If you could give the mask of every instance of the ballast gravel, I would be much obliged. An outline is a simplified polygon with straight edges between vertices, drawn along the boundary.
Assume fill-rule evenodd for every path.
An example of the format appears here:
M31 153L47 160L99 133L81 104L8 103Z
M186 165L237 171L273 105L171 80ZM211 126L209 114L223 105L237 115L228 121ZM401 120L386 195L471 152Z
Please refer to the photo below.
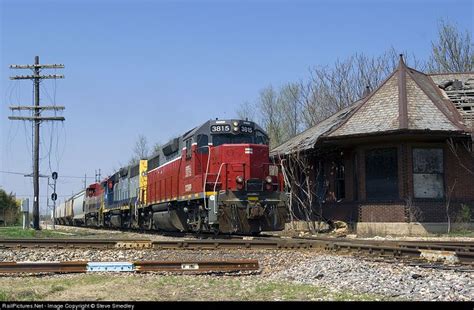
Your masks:
M417 267L399 263L375 262L356 257L345 255L336 255L310 250L177 250L124 249L102 250L60 249L0 249L0 262L15 261L75 261L79 260L96 261L189 260L258 259L262 272L246 276L243 281L285 281L307 284L323 287L333 292L351 292L361 294L371 294L383 296L390 300L436 301L474 301L474 272L464 272Z
M441 270L395 263L372 262L348 256L325 255L321 254L296 263L284 270L271 275L269 279L283 279L301 283L312 284L325 287L332 291L348 290L360 293L368 293L381 295L396 299L420 301L474 301L474 272L463 272L452 270Z

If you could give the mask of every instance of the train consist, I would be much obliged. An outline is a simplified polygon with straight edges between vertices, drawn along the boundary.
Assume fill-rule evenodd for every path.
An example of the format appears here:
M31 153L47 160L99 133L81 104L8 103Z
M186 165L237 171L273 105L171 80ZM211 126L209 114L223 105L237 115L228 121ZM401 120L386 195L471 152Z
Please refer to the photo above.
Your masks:
M55 220L57 224L171 231L249 234L257 234L262 231L275 231L283 229L287 218L286 196L282 190L282 183L278 167L269 161L268 135L254 122L239 120L211 120L164 144L153 157L141 160L135 165L122 168L111 176L100 182L92 184L63 203L56 209Z

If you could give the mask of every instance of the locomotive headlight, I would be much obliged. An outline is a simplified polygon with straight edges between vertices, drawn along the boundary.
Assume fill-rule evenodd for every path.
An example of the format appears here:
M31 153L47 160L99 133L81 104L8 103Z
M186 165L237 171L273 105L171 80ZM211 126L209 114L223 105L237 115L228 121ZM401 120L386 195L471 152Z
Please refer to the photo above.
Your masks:
M242 176L237 176L236 179L236 186L237 190L242 190L244 186L244 180Z
M235 126L238 126L238 122L234 121L236 122L233 122L234 127Z
M234 127L233 129L236 133L239 129L238 127Z
M273 188L273 180L271 176L267 176L265 179L266 185L265 183L265 187L267 191L271 191Z

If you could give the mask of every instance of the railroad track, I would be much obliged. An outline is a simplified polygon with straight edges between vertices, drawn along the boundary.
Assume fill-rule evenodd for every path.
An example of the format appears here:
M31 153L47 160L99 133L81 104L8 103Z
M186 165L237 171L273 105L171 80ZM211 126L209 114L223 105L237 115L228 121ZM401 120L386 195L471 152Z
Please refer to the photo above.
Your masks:
M126 262L95 262L79 261L57 262L0 262L0 273L74 273L97 272L163 272L196 273L223 272L259 271L259 264L257 260L227 260L223 261L148 261Z
M54 248L75 248L98 249L130 248L151 248L151 241L148 239L33 239L26 239L0 239L0 248Z
M306 240L314 241L327 250L332 251L343 251L362 254L367 254L373 256L387 257L406 258L416 259L421 258L425 260L452 263L460 263L474 265L474 242L444 241L422 241L376 240L350 239L346 239L342 240L333 238L302 238Z
M65 239L0 239L0 248L60 248L64 249L83 248L106 249L188 249L192 250L199 249L318 249L329 251L353 253L384 257L407 258L420 258L430 261L444 261L450 263L474 264L474 242L424 241L381 241L354 239L316 238L293 238L289 239L272 237L260 238L204 239L187 239L159 241L153 241L145 239Z

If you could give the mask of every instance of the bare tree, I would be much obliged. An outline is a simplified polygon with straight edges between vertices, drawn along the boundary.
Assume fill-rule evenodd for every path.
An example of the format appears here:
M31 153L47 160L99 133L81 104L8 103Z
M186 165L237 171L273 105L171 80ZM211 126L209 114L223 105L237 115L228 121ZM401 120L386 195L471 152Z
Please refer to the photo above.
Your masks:
M277 91L270 85L260 91L258 102L258 107L260 112L261 118L261 123L266 130L269 136L270 142L270 148L280 144L282 142L281 110L279 106L278 97Z
M281 125L282 129L282 134L281 138L282 142L287 140L295 136L303 130L301 119L301 106L299 98L300 92L299 85L296 83L288 83L281 88L279 92L278 99L278 107L280 110Z
M309 78L296 83L288 83L276 89L271 85L261 90L255 104L246 101L240 105L236 112L239 118L248 118L261 124L269 134L272 147L280 144L296 135L300 132L315 125L335 113L353 103L364 96L367 86L372 90L379 86L386 77L395 70L399 63L399 52L392 47L380 56L370 57L363 54L355 54L343 60L337 60L333 66L309 68ZM414 68L423 70L425 65L413 55L409 55L405 61Z
M129 165L135 164L141 159L145 159L148 157L149 151L148 143L146 137L140 133L133 149L133 153L132 157L129 161Z
M450 151L454 155L458 162L459 166L466 170L469 174L474 175L474 167L469 167L469 161L464 160L460 157L459 152L459 148L463 149L463 150L466 154L470 154L471 158L474 158L474 146L472 142L471 141L467 141L456 143L455 143L453 138L447 138L446 142Z
M437 42L432 42L432 52L428 64L428 70L431 72L465 72L474 70L474 46L471 40L472 33L467 30L463 33L453 25L444 20L441 20L438 27L438 35Z
M423 220L423 214L420 208L414 204L413 203L413 199L411 195L409 197L405 199L406 207L406 208L408 212L408 219L410 223L413 222L422 222Z
M245 103L240 104L240 105L236 112L238 118L241 119L247 119L254 122L258 121L257 114L258 114L256 105L251 103L247 101L243 102Z
M159 153L162 147L162 144L158 142L153 145L151 153L153 153L150 155L155 155Z
M319 224L317 228L313 219L317 218L320 224L321 220L327 223L330 229L334 229L334 223L323 216L322 211L322 205L325 199L326 191L326 184L324 182L313 181L322 179L323 173L322 164L315 168L313 165L312 157L304 155L300 152L296 152L279 158L285 183L285 190L289 195L289 208L291 220L304 221L308 222L308 228L312 233L321 228ZM315 212L314 205L317 203L319 207L319 212Z
M299 97L303 112L303 121L307 128L311 127L342 109L348 106L363 97L367 87L372 91L381 84L386 77L395 70L399 62L399 54L393 47L378 57L370 57L363 54L356 54L344 60L337 60L333 67L316 67L310 68L309 72L310 78L306 81L300 83L300 87L301 93ZM408 55L406 62L417 68L422 69L423 65L414 55Z
M447 233L449 234L451 230L451 224L450 209L450 205L452 194L456 184L457 180L457 177L450 188L449 185L446 189L446 200L445 207L447 218Z

